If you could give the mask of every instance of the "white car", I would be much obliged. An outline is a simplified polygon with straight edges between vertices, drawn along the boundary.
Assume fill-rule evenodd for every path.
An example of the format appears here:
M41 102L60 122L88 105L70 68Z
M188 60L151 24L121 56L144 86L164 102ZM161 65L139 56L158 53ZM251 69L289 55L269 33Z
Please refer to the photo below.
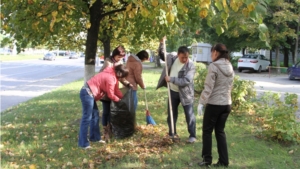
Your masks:
M52 61L56 59L56 55L54 53L48 52L50 53L47 53L44 55L43 60L48 60Z
M259 72L259 73L263 71L267 71L270 64L270 62L265 56L258 54L246 54L238 60L238 71L241 72L244 70L253 70Z

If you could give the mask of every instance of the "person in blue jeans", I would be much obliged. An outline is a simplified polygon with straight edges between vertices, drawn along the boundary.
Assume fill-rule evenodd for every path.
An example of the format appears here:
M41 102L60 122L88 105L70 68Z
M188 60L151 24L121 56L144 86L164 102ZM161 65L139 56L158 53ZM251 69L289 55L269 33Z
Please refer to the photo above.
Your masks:
M106 94L108 98L115 102L119 102L123 96L121 90L120 92L118 84L118 79L126 77L128 75L128 71L123 65L119 65L114 67L108 67L100 73L96 75L86 82L80 91L80 97L82 105L82 116L80 126L79 138L78 142L78 146L85 149L91 148L89 141L96 142L105 143L101 138L99 123L99 113L96 101L100 100ZM90 128L89 136L89 140L88 139L88 128Z
M149 59L149 55L147 51L143 50L134 55L133 54L129 56L126 65L127 70L128 68L129 73L126 79L132 86L134 102L135 111L136 111L138 103L138 98L137 94L138 86L139 86L143 89L145 89L145 85L142 77L142 73L143 69L142 62L143 62Z

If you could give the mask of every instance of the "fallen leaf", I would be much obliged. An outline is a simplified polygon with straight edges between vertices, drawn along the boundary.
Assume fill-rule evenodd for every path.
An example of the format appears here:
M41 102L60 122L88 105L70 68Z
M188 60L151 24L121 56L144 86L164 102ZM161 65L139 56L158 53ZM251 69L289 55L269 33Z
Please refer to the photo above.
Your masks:
M36 165L32 164L29 166L29 169L36 169Z

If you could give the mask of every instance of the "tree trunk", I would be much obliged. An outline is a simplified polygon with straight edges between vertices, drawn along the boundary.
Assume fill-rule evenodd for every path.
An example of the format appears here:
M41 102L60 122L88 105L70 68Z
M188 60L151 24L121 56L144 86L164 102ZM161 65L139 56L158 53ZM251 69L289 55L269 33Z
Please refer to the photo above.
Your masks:
M157 67L161 67L160 59L159 55L156 55L155 58L155 66Z
M277 68L277 73L280 73L280 67L279 69L280 65L280 60L279 51L279 47L276 47L276 68L277 66L276 70Z
M299 39L299 33L300 29L299 31L300 27L300 17L299 17L297 29L296 33L297 35L296 37L295 50L294 54L295 53L294 55L293 62L294 66L297 62L298 57L298 53Z
M270 66L273 66L273 62L272 64L273 60L272 56L273 58L272 53L273 52L271 48L270 53Z
M104 49L104 57L106 58L110 57L111 50L110 47L111 47L110 44L110 37L106 37L105 40L102 41Z
M296 63L294 63L296 55L294 50L292 50L292 61L293 65Z
M242 54L245 55L245 52L246 48L245 46L242 50Z
M99 31L101 16L101 11L100 9L101 5L101 1L99 0L97 0L89 10L90 12L90 19L91 27L88 29L87 34L86 46L85 53L85 66L84 79L84 83L94 76L95 72L95 59L97 48L98 35Z
M289 49L285 47L284 48L284 67L288 67L289 57Z

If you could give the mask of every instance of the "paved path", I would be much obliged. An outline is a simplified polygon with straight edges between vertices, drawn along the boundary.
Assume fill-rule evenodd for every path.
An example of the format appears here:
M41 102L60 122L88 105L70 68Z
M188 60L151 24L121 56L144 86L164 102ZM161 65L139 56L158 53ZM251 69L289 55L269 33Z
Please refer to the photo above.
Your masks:
M2 62L1 63L1 112L22 102L24 102L34 97L41 95L54 89L64 84L83 78L84 74L84 58L74 59L69 59L67 57L53 61L36 60L24 61Z

